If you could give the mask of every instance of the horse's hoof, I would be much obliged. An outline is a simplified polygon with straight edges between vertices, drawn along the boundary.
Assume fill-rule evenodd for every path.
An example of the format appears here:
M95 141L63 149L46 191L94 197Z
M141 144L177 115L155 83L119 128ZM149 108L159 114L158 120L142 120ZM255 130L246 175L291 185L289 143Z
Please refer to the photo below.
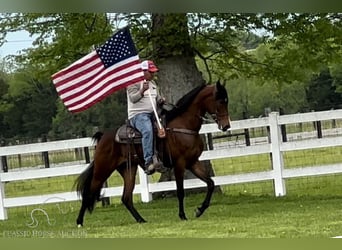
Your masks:
M184 221L188 220L186 219L188 218L184 215L179 215L180 219Z
M200 217L203 213L204 212L199 209L201 208L197 208L195 211L195 215L197 218Z
M141 223L146 223L147 221L143 219L140 219L136 222Z
M79 228L83 226L83 220L82 220L78 218L76 221L77 227Z

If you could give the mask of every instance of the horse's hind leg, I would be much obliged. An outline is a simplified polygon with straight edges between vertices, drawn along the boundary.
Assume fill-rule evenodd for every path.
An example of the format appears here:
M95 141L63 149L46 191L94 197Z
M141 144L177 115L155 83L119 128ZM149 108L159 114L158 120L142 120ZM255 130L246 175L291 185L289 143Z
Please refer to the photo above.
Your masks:
M137 169L137 165L132 164L130 167L127 167L126 164L122 164L118 169L118 171L123 178L124 180L124 185L123 194L121 199L123 203L138 223L142 223L146 222L144 219L138 212L135 208L133 204L133 190L135 186L135 181Z
M209 173L202 164L198 161L191 167L190 171L197 177L203 181L207 184L207 193L205 198L203 202L200 207L197 208L196 213L196 217L200 217L208 207L209 207L212 195L214 191L215 186L214 182L210 176Z
M179 216L181 220L187 220L187 218L184 211L184 194L185 196L184 187L184 169L180 167L176 167L174 170L176 183L177 189L177 194L179 209ZM177 166L179 166L178 164Z
M100 197L100 193L103 183L102 181L97 180L91 179L91 183L89 189L87 186L87 191L82 198L82 202L81 206L76 222L78 227L79 227L83 226L84 216L87 209L90 213L93 211L96 201L98 201Z
M82 200L82 204L76 221L78 227L82 227L83 225L83 223L85 212L87 208L85 204L84 200Z

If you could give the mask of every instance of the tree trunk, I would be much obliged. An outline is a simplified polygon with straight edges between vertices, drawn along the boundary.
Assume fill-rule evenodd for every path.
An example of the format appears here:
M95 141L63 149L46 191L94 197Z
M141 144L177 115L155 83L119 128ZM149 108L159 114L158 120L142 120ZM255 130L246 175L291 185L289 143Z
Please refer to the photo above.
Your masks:
M169 102L175 104L184 94L205 82L200 71L198 69L195 60L194 52L191 46L190 37L188 32L187 17L185 13L175 14L158 14L154 13L152 16L152 40L154 52L153 58L154 57L158 59L156 60L159 70L156 81L157 81L161 91ZM168 172L162 174L159 181L165 181L174 180L174 175L172 169ZM205 161L204 163L213 177L214 173L210 161ZM185 179L196 178L193 174L186 170ZM164 193L160 193L155 197L166 196L164 195L175 194L172 192L165 192ZM201 191L204 189L197 189L189 191L193 192Z

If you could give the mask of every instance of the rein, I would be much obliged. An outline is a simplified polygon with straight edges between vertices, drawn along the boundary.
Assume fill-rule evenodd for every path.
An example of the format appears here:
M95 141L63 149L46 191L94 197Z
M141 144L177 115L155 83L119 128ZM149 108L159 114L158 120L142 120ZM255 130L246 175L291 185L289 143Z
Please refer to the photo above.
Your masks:
M211 122L209 123L216 122L217 122L217 118L227 117L228 115L228 113L223 113L225 114L210 114L210 117L208 118L204 116L199 116L200 119L205 122Z

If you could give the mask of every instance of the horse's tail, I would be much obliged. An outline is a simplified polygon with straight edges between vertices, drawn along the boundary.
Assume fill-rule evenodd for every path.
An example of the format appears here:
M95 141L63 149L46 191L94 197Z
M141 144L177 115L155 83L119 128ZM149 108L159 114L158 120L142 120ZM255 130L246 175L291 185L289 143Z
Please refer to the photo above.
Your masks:
M82 197L83 203L90 213L94 210L95 203L99 198L100 194L100 190L95 193L91 193L90 188L93 176L94 168L94 161L92 161L85 171L83 171L76 180L74 186L76 186L76 190L78 194L78 195Z
M103 132L97 131L99 132L97 132L92 136L92 140L97 143L99 142L103 135Z

